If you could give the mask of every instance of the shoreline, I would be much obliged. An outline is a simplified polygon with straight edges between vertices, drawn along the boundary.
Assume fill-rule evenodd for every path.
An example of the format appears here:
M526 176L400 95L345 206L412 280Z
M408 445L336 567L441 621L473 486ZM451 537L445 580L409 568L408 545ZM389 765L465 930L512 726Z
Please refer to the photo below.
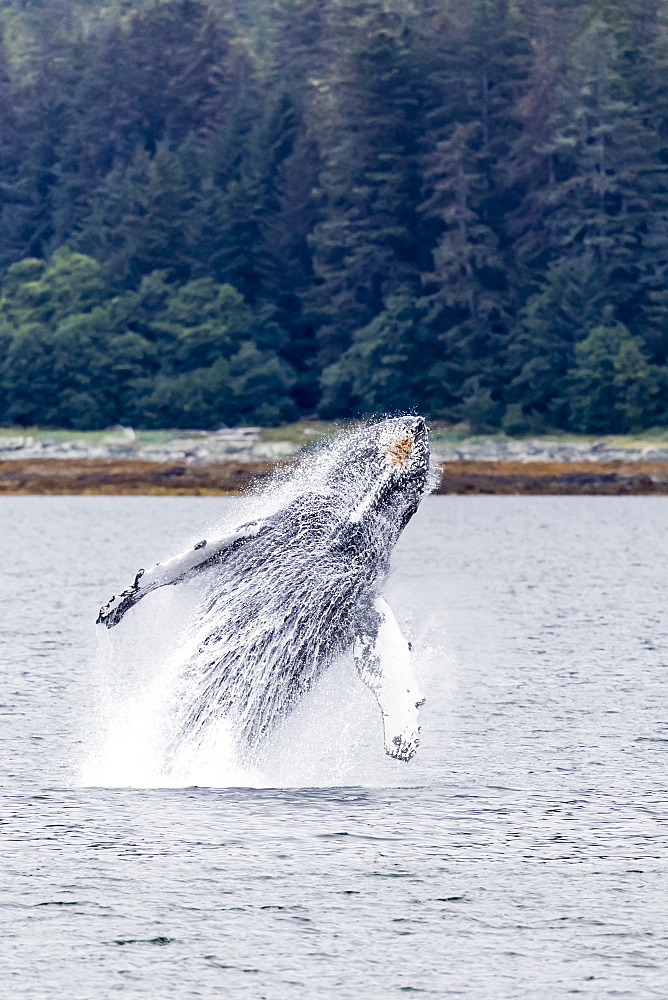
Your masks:
M439 463L441 481L436 494L471 495L668 495L668 462L618 461L607 462L574 462L524 461L520 462L498 461L460 461Z
M0 496L13 495L157 495L231 496L241 495L254 485L269 477L279 465L273 462L215 462L199 465L191 465L181 462L146 462L137 460L85 459L25 459L0 461Z
M252 462L226 461L192 464L182 461L166 462L88 458L72 459L41 458L0 460L0 496L23 495L99 495L232 496L241 495L268 477L287 462L263 461ZM505 461L458 460L436 462L434 467L442 478L434 493L438 495L668 495L668 462L628 461L595 462Z

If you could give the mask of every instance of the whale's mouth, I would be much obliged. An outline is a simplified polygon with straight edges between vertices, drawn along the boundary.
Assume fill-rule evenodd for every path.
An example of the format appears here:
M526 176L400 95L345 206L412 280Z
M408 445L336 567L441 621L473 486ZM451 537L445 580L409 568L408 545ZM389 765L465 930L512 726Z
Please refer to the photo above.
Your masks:
M395 440L389 443L383 452L390 467L399 467L404 468L408 466L412 454L414 442L412 438L406 436Z

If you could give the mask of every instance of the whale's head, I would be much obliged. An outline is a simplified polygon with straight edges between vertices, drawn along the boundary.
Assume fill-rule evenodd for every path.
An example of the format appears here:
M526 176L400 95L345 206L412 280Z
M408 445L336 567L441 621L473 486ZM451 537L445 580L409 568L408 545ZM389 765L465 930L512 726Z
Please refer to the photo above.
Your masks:
M381 517L399 533L412 516L429 488L429 451L428 434L424 418L420 416L410 415L387 419L364 427L341 441L336 461L330 473L330 484L346 491L351 521L361 522L369 517Z

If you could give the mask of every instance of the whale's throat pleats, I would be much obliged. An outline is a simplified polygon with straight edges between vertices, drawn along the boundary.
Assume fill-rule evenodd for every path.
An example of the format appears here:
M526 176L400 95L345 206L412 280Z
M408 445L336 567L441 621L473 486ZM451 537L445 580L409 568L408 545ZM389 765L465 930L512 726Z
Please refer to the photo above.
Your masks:
M353 642L356 611L370 582L363 565L366 555L363 533L358 531L354 552L335 541L336 524L322 502L317 513L305 514L303 504L271 523L240 549L231 553L212 581L205 615L198 624L199 642L183 677L189 694L183 703L179 728L188 737L223 713L230 717L242 742L251 748L257 744L275 719L286 712L312 685L319 673ZM376 554L367 555L376 570Z

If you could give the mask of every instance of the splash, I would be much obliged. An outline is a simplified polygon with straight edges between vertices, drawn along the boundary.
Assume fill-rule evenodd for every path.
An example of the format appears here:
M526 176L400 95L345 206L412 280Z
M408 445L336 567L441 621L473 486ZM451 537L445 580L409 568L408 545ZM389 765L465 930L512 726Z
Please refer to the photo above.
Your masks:
M97 730L79 777L83 784L155 787L195 785L232 786L277 786L406 783L405 765L382 756L382 727L373 693L362 685L345 650L351 640L345 626L367 580L355 562L343 560L325 530L342 506L352 514L365 507L356 542L382 577L397 533L393 526L394 508L371 521L365 513L378 503L391 469L409 465L410 441L380 440L385 465L371 482L364 482L350 457L361 437L358 430L314 451L295 471L286 470L274 477L267 488L244 498L216 529L221 535L249 521L265 522L281 512L289 512L264 547L227 558L224 569L235 585L221 592L214 567L192 581L150 595L151 615L143 607L126 618L123 629L100 635L100 663L104 676L125 678L108 689L99 707ZM298 683L275 685L276 663L287 669L299 662ZM332 665L321 672L323 658ZM278 545L281 559L273 559Z

